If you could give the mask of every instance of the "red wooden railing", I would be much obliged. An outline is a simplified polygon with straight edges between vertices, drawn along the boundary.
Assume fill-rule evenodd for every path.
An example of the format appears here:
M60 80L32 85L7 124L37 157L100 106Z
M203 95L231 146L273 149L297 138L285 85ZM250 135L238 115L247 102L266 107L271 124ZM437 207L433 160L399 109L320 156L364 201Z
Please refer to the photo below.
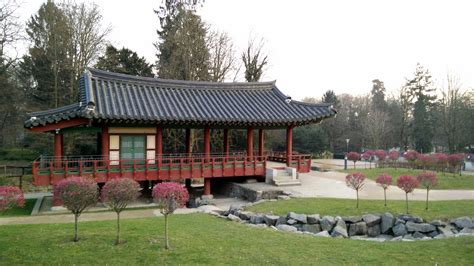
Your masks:
M196 154L178 154L173 155L159 156L153 159L117 160L110 160L107 158L99 156L75 157L42 157L33 162L32 174L33 173L34 184L38 186L53 185L65 178L73 176L87 176L93 178L99 183L105 182L110 179L121 177L128 177L138 181L153 180L178 180L194 178L210 178L244 176L265 176L266 156L229 155L231 156L211 154L210 155Z
M311 154L300 154L296 152L291 155L289 166L292 167L296 168L298 172L303 173L308 173L311 169L311 158L312 158ZM287 163L288 159L286 152L275 152L271 151L273 152L267 152L267 157L268 161L272 161L284 163Z

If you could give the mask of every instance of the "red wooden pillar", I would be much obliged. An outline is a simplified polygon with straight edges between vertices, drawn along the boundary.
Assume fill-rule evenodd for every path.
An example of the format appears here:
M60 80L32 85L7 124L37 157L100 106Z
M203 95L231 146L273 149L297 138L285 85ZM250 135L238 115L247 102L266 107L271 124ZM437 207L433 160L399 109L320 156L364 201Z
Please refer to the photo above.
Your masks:
M191 152L191 128L190 130L189 128L185 130L185 151L188 155L189 156Z
M110 140L108 131L108 127L104 126L103 128L102 126L101 141L101 152L103 159L104 160L108 160L109 154L109 140Z
M156 128L155 143L155 156L157 159L157 163L160 168L161 166L161 162L163 151L163 131L162 127L158 127ZM159 169L158 171L158 177L159 175Z
M60 168L61 166L61 162L63 154L63 134L57 133L55 133L54 138L54 154L56 167Z
M204 129L204 156L206 157L206 161L204 162L209 163L210 161L210 155L211 151L210 138L210 128L206 126ZM202 193L206 196L211 196L211 182L210 178L205 178L204 181L204 193Z
M223 152L226 157L229 155L229 129L224 129L223 132Z
M292 153L293 149L292 148L293 127L293 125L291 125L287 127L286 136L286 150L287 162L287 166L289 166L291 165Z
M247 130L247 153L248 159L249 161L253 161L253 129L252 127L248 127Z
M260 157L261 160L264 153L264 131L263 129L259 129L258 135L259 137L259 142L258 153Z

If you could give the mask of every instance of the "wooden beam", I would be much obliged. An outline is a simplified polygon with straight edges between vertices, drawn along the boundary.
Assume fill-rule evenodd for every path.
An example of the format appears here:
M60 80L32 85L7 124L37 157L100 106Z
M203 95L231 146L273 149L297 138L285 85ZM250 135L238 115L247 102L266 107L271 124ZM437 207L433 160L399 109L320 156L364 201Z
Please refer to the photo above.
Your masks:
M39 126L28 129L35 132L44 132L53 131L57 129L60 129L73 127L81 125L85 125L89 124L90 119L81 118L77 118L75 119L59 121L58 123L48 124L44 126Z
M101 139L101 153L105 160L108 160L109 154L109 140L110 142L109 136L109 132L108 127L104 125L102 128Z
M157 127L156 129L156 133L155 138L156 136L155 145L155 155L157 156L161 156L163 153L163 131L162 127Z

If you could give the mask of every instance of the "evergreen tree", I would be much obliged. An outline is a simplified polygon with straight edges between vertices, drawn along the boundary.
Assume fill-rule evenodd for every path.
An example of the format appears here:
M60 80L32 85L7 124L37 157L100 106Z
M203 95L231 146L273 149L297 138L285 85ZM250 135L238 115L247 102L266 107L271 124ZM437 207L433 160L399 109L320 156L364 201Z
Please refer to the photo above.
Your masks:
M373 111L380 112L385 112L387 108L387 103L385 99L385 94L386 90L383 82L377 79L372 80L373 86L371 91L372 99L372 106Z
M130 49L124 48L118 50L113 45L108 45L106 49L105 55L99 58L95 66L96 68L109 71L133 75L149 77L153 77L152 66L151 64L147 63L145 57L139 57L136 52L131 51Z

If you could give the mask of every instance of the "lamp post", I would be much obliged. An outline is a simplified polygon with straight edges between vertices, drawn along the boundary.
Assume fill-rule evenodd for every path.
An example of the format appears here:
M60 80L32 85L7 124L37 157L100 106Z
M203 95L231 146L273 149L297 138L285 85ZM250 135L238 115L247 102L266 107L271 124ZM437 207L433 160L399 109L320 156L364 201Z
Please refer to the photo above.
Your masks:
M348 160L347 156L348 152L348 147L350 139L346 139L346 153L344 159L344 170L347 170L347 158Z

